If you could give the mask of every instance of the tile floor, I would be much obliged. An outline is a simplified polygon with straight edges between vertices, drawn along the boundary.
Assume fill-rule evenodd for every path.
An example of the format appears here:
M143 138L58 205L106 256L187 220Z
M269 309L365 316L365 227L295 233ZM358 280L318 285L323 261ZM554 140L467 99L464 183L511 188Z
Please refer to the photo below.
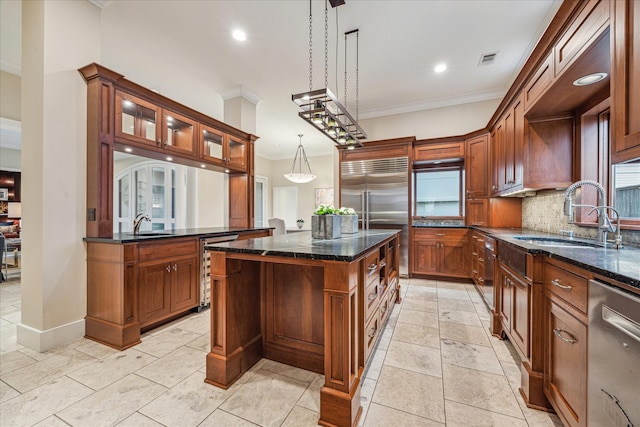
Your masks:
M317 426L322 375L263 359L227 391L203 383L209 336L209 311L191 315L144 335L140 344L120 353L85 338L46 353L38 353L16 343L16 325L20 320L20 282L12 281L0 285L0 425L5 426L253 426ZM526 408L517 390L520 375L512 345L488 335L488 312L473 286L448 282L408 279L402 281L403 302L395 306L362 384L363 426L562 426L557 416Z

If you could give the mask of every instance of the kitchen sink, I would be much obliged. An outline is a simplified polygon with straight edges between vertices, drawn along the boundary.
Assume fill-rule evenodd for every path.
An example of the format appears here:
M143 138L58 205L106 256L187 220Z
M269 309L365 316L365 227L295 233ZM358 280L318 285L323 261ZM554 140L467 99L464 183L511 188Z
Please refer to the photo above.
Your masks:
M597 244L588 242L565 239L557 238L553 238L530 236L516 236L515 239L539 246L546 247L560 247L583 248L600 248L601 246Z

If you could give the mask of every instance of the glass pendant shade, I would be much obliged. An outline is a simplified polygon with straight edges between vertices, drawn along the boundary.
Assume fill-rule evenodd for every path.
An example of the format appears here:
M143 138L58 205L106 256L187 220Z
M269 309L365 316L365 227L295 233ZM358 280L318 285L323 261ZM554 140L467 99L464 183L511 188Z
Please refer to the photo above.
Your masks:
M301 142L302 134L299 134L300 141L294 159L290 173L284 174L285 178L295 183L308 183L317 177L312 172L303 146Z

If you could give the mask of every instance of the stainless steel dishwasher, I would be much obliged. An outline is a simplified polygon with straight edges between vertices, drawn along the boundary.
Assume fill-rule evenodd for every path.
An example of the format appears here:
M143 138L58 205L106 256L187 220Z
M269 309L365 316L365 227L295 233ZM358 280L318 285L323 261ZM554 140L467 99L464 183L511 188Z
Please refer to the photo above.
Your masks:
M206 245L211 244L232 241L236 240L238 237L237 233L230 235L200 238L200 304L197 311L201 311L210 307L210 255L204 248Z
M590 426L631 427L640 427L640 298L636 295L592 279L589 284L589 363L588 422Z

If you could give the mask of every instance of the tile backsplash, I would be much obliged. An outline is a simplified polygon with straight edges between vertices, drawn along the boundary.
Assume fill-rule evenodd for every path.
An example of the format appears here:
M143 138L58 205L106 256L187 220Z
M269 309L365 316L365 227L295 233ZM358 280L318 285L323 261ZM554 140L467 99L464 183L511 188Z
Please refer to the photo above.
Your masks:
M539 192L536 196L523 199L522 212L522 227L533 230L556 234L560 234L559 230L573 230L576 237L591 239L597 239L597 230L593 227L584 227L568 223L569 218L565 216L563 212L565 191L546 191L544 192ZM623 229L621 232L623 245L640 246L640 231Z

